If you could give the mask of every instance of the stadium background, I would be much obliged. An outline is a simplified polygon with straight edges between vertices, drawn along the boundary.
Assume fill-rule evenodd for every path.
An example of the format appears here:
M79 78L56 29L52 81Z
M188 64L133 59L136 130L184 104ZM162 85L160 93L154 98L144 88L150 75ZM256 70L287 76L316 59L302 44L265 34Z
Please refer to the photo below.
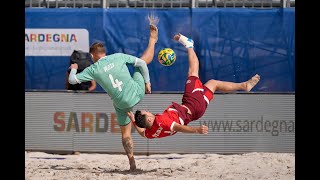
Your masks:
M214 103L210 104L205 115L201 120L190 125L212 122L225 126L225 122L234 122L229 130L217 130L213 124L207 136L187 135L183 134L160 140L145 140L133 132L136 153L162 153L171 152L192 153L205 152L228 153L265 151L270 152L294 152L294 144L295 60L295 9L289 1L212 1L204 5L204 1L162 1L96 1L80 1L26 1L25 13L26 17L26 44L30 43L29 32L35 29L85 29L88 33L88 45L97 40L105 43L108 54L119 52L140 56L147 44L148 32L148 23L145 17L151 13L159 17L159 37L155 52L165 47L171 47L177 54L177 60L172 67L161 66L156 59L149 65L153 94L147 96L136 108L147 108L155 112L160 112L173 101L180 101L188 66L187 55L183 48L172 40L173 35L180 32L196 40L195 49L200 61L200 77L203 82L212 78L238 82L246 80L256 73L261 75L261 80L251 93L217 94ZM68 92L64 90L65 73L69 65L69 55L33 55L25 55L26 122L25 150L66 151L123 152L120 141L121 135L117 126L111 100L103 92L99 85L95 93L86 93ZM273 130L279 131L274 135Z

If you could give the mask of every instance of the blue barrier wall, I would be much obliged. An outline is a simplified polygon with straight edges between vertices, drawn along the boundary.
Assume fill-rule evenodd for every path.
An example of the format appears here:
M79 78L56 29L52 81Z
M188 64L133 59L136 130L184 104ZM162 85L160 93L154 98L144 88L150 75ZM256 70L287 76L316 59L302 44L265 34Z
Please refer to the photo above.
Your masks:
M69 9L25 9L25 28L80 28L87 29L89 33L89 43L96 41L101 41L105 43L108 54L122 52L140 57L147 46L148 40L149 26L146 16L151 13L159 17L159 39L156 45L154 61L149 66L153 91L183 91L188 68L187 52L184 47L172 40L173 35L180 32L185 35L192 38L195 42L195 50L200 60L200 78L204 82L210 79L216 79L236 82L245 81L258 72L261 76L261 82L252 90L259 92L295 92L295 8L279 9L213 8L199 8L191 9L187 8L171 9L129 9L123 8L97 9L93 8L85 9ZM65 89L65 73L69 65L69 56L25 56L25 89L61 90ZM171 47L177 53L177 61L171 67L164 67L157 62L157 53L164 47ZM103 91L99 85L96 91Z

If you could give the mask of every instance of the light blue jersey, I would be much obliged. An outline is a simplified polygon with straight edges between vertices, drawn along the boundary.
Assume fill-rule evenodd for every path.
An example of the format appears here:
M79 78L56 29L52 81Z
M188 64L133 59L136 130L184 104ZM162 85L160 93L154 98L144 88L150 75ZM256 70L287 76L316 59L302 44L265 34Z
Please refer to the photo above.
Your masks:
M129 124L130 120L127 116L126 112L131 111L134 105L136 105L144 97L145 91L145 83L150 81L148 69L146 63L142 60L134 56L129 55L121 53L111 54L100 59L95 63L85 69L80 73L76 74L75 78L78 83L94 80L106 91L113 101L113 104L115 108L119 125L124 125ZM136 67L141 67L136 69L132 77L126 64L130 64ZM142 70L144 72L139 72ZM144 76L143 78L142 73Z

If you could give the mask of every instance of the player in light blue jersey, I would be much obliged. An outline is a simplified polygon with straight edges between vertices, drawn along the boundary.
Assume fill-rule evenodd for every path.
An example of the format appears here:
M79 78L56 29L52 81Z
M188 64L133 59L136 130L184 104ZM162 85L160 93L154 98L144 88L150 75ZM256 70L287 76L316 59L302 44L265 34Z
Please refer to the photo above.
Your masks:
M94 64L88 67L81 72L77 74L78 65L73 63L70 67L71 71L68 79L70 84L74 84L94 80L105 90L112 99L116 114L118 123L120 127L122 135L122 143L128 157L130 166L130 170L135 170L136 168L133 150L133 142L131 136L131 121L127 115L127 111L131 111L134 106L141 101L145 93L151 93L151 86L149 72L147 65L153 61L155 45L158 39L158 30L155 23L154 23L156 19L149 17L150 25L150 34L148 47L140 58L130 55L121 53L117 53L109 55L106 55L106 51L102 43L93 43L90 47L90 53ZM135 67L132 77L129 71L127 65L131 65Z

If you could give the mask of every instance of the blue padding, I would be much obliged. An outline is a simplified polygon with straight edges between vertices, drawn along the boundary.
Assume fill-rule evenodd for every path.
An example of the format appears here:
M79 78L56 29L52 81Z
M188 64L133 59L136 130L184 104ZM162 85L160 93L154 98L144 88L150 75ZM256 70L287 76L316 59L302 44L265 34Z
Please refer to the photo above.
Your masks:
M214 79L237 82L245 81L258 72L261 76L261 81L252 91L277 92L295 92L295 8L280 9L214 8L207 8L147 9L114 8L104 9L78 9L31 9L27 8L25 12L26 16L25 28L84 28L89 31L89 44L97 40L105 43L108 54L119 52L126 53L140 57L148 44L149 26L146 16L151 13L159 17L159 39L156 45L154 61L148 65L153 91L183 91L188 69L187 52L184 47L173 40L174 34L181 33L195 41L195 49L200 62L200 77L204 84L208 79ZM65 56L44 57L38 56L25 56L26 69L25 84L26 89L61 90L65 89L65 73L69 65L69 57ZM157 60L157 54L163 47L170 47L177 53L177 60L172 66L166 67L159 64ZM103 91L99 85L96 91Z

